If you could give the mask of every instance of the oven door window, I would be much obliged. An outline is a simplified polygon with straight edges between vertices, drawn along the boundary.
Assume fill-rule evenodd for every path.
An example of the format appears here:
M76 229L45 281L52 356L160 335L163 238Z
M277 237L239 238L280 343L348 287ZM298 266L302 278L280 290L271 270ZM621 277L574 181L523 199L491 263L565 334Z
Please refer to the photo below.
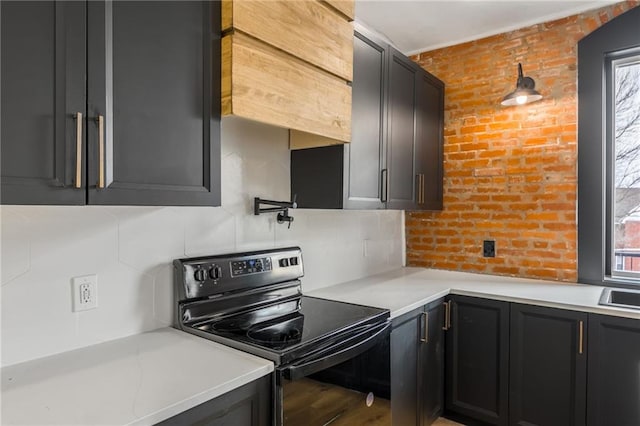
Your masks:
M322 426L326 425L337 426L350 426L359 424L391 426L389 346L387 339L362 354L345 362L305 377L295 380L281 379L283 426Z

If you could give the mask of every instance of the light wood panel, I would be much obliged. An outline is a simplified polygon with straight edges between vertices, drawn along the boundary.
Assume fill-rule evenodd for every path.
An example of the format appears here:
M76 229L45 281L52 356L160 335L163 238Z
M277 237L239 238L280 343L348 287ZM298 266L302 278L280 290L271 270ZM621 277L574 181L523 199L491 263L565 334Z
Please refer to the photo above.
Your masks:
M374 425L385 426L391 426L391 409L389 401L378 397L374 400L373 406L367 407L364 394L334 385L307 379L302 379L286 384L284 392L284 409L285 413L284 426L315 425L322 425L333 417L332 426Z
M277 126L313 133L342 141L349 141L351 136L351 87L343 80L320 70L294 57L239 32L225 36L222 41L222 115L232 114Z
M289 145L289 149L302 149L343 144L344 144L344 141L339 140L296 130L290 130Z
M353 81L353 25L337 13L318 1L296 1L276 0L258 1L236 0L224 0L222 10L222 21L223 31L231 28L235 31L241 31L348 81Z
M221 30L226 31L231 29L233 25L233 6L234 0L221 0Z
M355 2L352 0L323 0L328 4L347 17L351 21L353 21L355 14Z

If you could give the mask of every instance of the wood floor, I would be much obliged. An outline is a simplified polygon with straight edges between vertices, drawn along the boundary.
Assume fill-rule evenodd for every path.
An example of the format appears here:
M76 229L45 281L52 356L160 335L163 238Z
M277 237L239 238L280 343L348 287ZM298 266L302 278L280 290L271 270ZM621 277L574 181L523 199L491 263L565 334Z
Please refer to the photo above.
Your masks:
M389 426L391 422L389 401L381 398L376 398L371 406L367 407L364 394L336 386L307 379L302 379L287 384L284 389L284 426L321 426L325 425L338 426Z
M287 384L284 389L284 418L284 426L391 426L390 402L386 399L376 398L371 406L367 407L365 394L336 386L308 379L302 379ZM465 426L463 425L440 417L432 426Z
M439 418L430 426L466 426L448 419L443 418Z

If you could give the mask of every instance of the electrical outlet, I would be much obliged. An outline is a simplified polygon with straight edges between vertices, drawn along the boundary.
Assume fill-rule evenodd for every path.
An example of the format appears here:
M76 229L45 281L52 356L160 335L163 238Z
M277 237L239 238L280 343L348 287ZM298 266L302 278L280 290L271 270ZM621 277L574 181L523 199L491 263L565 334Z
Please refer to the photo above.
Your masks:
M484 240L483 243L483 257L494 257L496 256L495 247L495 241L493 240Z
M73 302L72 311L75 312L98 308L97 291L97 275L86 275L72 278L72 300Z

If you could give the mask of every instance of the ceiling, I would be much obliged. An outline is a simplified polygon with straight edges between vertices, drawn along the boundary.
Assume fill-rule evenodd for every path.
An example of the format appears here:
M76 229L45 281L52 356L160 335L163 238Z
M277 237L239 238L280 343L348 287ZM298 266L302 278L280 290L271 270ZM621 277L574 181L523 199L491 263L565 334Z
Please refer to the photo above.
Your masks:
M565 1L545 0L530 1L512 0L485 1L481 0L356 0L356 21L387 39L399 50L406 54L412 54L481 38L543 22L561 18L616 2L616 0Z

